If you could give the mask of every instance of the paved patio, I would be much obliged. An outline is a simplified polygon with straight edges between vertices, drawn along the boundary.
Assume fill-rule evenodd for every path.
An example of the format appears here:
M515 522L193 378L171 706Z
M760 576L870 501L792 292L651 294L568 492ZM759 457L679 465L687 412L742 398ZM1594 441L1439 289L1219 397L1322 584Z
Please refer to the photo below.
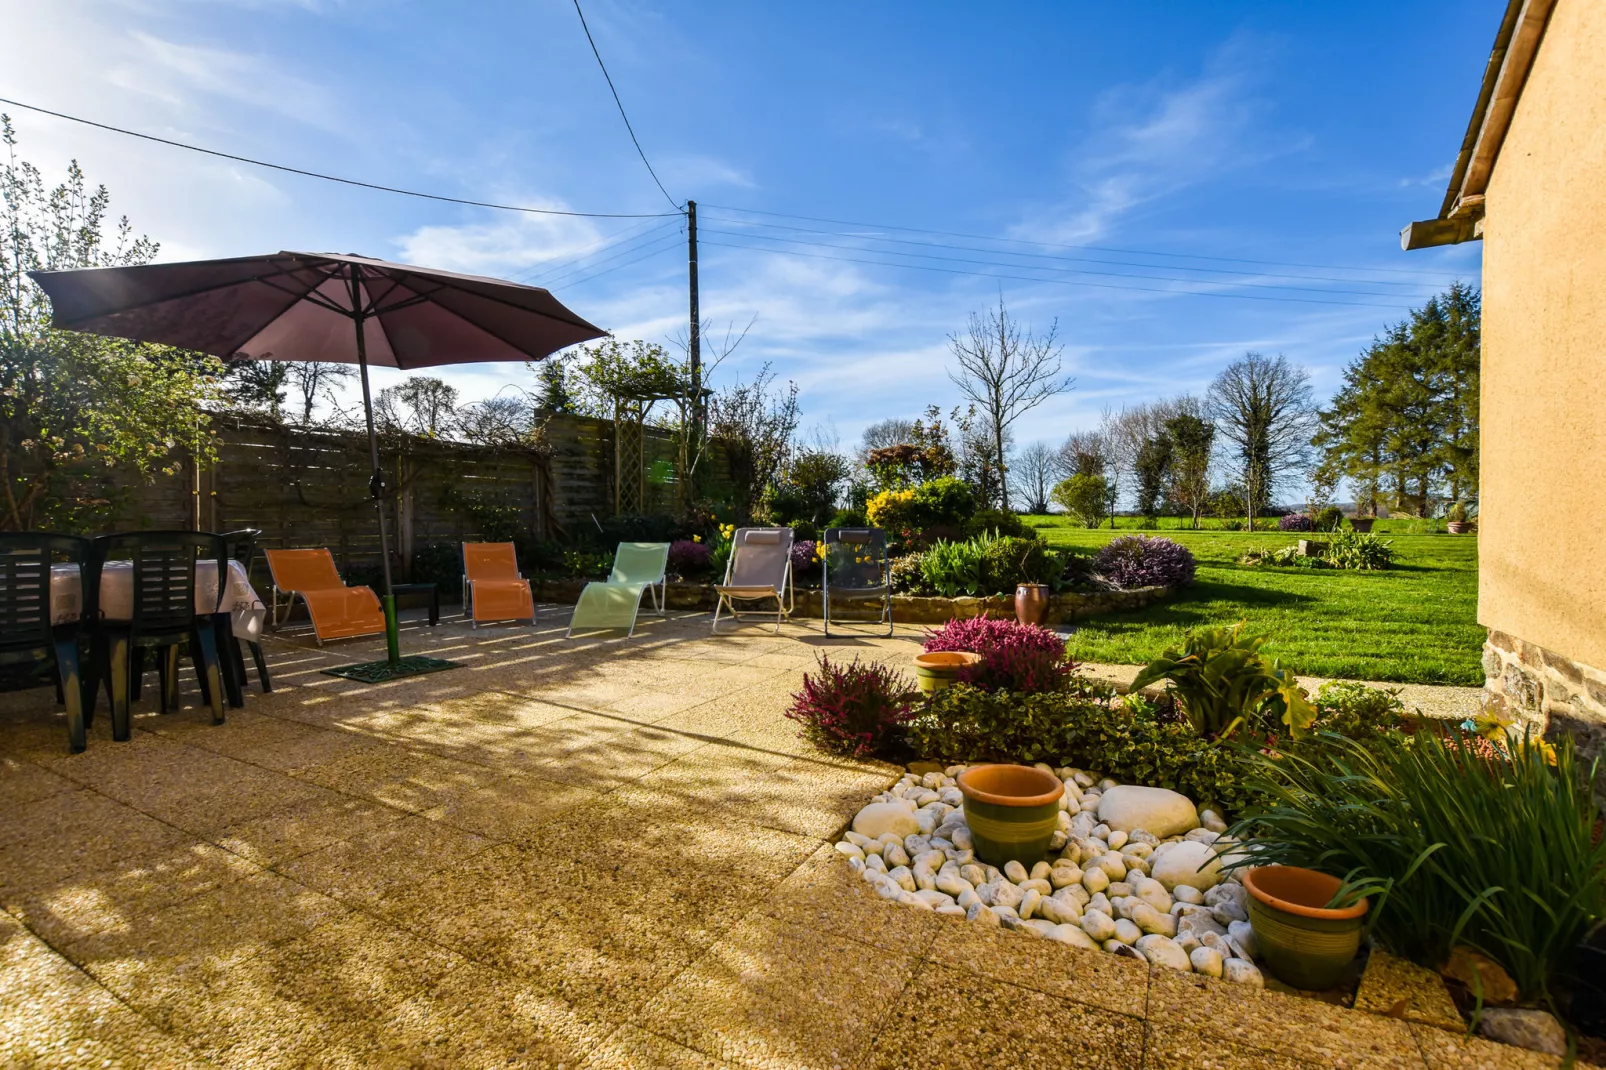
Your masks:
M566 641L550 607L539 628L407 628L403 648L462 661L464 669L376 687L321 676L320 668L381 655L378 643L348 641L320 651L283 638L268 645L276 688L215 728L193 702L175 714L136 713L134 741L113 745L103 708L85 754L71 756L48 690L0 696L0 1066L441 1066L446 1067L1255 1067L1547 1067L1558 1061L1407 1022L1178 974L891 905L871 895L830 846L864 799L896 778L893 767L824 760L808 751L780 713L819 651L905 658L919 629L893 639L825 639L816 626L708 638L706 614L648 622L633 640Z

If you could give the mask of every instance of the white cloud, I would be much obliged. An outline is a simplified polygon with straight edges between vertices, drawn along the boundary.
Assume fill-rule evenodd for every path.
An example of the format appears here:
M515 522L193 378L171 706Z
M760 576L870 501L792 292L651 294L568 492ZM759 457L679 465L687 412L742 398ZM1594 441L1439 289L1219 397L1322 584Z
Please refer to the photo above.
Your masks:
M668 154L659 161L656 168L672 195L682 190L698 190L713 186L723 186L750 189L758 187L750 173L712 156L693 154Z

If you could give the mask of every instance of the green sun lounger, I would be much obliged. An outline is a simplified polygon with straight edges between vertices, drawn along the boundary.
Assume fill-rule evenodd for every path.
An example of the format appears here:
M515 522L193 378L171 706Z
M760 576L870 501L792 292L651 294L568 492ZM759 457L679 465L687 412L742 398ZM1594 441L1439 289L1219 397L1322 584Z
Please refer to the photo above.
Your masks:
M633 635L643 592L652 592L655 611L664 616L668 543L620 543L617 547L614 565L607 581L587 583L573 611L566 637L571 637L576 631L621 630Z

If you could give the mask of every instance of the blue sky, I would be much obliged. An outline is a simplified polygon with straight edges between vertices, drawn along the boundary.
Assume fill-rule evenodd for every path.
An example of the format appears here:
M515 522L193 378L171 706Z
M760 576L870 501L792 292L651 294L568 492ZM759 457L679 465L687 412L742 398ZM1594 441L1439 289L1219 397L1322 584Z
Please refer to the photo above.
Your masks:
M1002 294L1013 312L1039 330L1056 319L1076 388L1023 418L1016 440L1054 440L1095 422L1100 409L1203 388L1222 365L1248 348L1281 353L1308 368L1322 397L1373 334L1455 277L1477 279L1479 244L1403 254L1398 228L1436 213L1504 4L1497 0L1307 3L682 5L590 0L586 16L647 154L673 199L701 204L703 314L752 331L720 376L750 376L765 360L802 388L803 424L852 443L868 422L958 400L946 376L948 334ZM0 0L0 95L243 155L461 197L594 212L653 213L670 209L635 154L568 0L442 4L364 0ZM10 109L25 155L54 175L74 156L171 260L285 249L345 251L547 283L574 310L622 336L665 341L685 327L684 242L673 219L584 220L522 216L361 191L210 159ZM480 366L449 374L470 400L531 379L520 366Z

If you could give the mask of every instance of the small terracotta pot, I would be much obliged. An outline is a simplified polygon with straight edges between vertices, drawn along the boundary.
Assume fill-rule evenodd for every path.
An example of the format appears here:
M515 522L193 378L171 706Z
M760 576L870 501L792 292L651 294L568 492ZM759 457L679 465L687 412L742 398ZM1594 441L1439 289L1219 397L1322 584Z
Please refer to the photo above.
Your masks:
M1370 533L1374 522L1374 518L1365 518L1355 517L1350 519L1350 523L1352 530L1358 533Z
M1280 980L1299 989L1324 990L1336 985L1357 953L1369 902L1365 898L1344 909L1326 908L1343 883L1336 877L1299 867L1269 866L1248 869L1242 879L1248 893L1250 921L1265 965Z
M1015 611L1018 622L1024 625L1042 625L1049 609L1050 592L1046 584L1024 583L1018 585L1015 595Z
M1447 521L1447 527L1448 533L1457 535L1469 533L1472 525L1470 521Z
M970 652L928 652L915 656L916 675L920 689L928 694L947 688L953 684L961 670L980 663L980 655Z
M1002 764L972 766L958 776L958 786L964 797L963 810L974 844L976 856L983 861L1001 867L1013 859L1029 867L1043 858L1058 824L1059 802L1065 787L1055 775L1030 766Z

